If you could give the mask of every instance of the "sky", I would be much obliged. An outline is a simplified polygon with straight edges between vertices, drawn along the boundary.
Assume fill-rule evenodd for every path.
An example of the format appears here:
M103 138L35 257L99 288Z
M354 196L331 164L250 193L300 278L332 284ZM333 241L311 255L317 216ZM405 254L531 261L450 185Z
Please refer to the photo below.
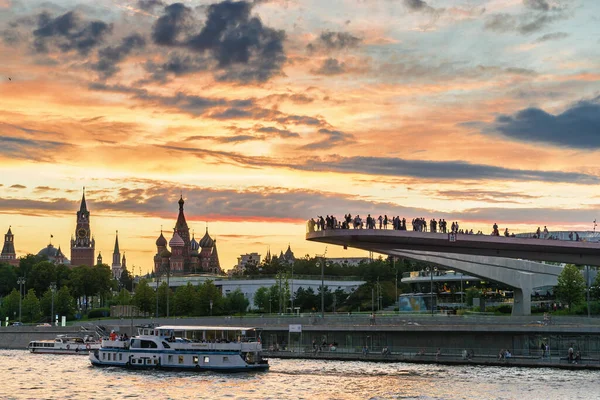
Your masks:
M278 253L289 245L296 255L364 256L364 252L324 246L304 240L306 219L320 215L397 215L407 218L443 218L489 234L493 222L513 232L531 232L545 224L549 230L591 230L600 208L600 2L593 0L263 0L233 2L137 0L0 0L0 233L12 226L18 255L36 253L50 241L70 258L69 241L75 230L76 214L84 186L97 250L110 262L116 231L133 273L150 272L161 227L169 239L177 217L179 196L184 195L187 221L199 240L207 229L216 240L222 267L229 270L243 252Z

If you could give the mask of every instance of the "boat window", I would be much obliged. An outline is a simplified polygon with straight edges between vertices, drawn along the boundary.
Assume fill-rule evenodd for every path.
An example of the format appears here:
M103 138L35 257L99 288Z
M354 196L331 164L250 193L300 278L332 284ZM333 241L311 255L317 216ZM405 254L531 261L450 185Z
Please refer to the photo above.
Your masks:
M119 361L122 361L122 353L119 353Z
M156 359L154 359L154 364L158 364L158 360Z
M102 355L102 359L105 360L106 358L106 353L103 353Z
M173 357L174 356L170 355L168 357L168 361L170 364L173 360Z
M226 356L223 357L223 362L229 362L229 358Z
M206 356L204 358L204 363L209 363L209 358L210 357Z
M134 348L140 348L140 340L138 339L132 339L131 342L131 346L129 347Z
M193 356L193 362L194 364L198 364L199 358L198 356Z
M163 347L167 349L171 347L164 341L162 343Z
M141 340L141 348L157 348L157 344L153 341L147 340Z
M179 364L183 364L184 362L184 356L180 355L179 358Z

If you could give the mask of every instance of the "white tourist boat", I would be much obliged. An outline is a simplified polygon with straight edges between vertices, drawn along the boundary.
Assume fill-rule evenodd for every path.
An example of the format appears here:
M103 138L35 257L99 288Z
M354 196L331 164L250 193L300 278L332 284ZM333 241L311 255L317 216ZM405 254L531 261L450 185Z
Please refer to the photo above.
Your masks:
M64 354L87 355L93 350L97 350L101 347L101 343L95 340L90 336L83 337L63 335L59 335L53 340L34 340L29 343L28 348L31 353L48 354Z
M262 358L262 345L260 339L260 331L255 328L247 327L203 326L174 326L148 326L139 328L137 336L132 337L125 341L103 339L101 348L90 353L90 362L96 366L115 366L136 369L159 369L205 371L209 370L216 371L231 372L265 370L269 368L268 361Z

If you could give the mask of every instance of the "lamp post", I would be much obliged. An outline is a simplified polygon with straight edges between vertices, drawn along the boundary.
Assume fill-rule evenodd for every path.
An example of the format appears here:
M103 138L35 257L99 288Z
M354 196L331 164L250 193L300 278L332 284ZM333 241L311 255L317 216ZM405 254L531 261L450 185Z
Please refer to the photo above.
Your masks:
M395 287L395 302L397 306L399 313L399 307L398 288L398 271L395 266L396 257L394 255L393 258L393 268L395 271L395 282L396 280Z
M159 274L157 271L156 276L156 318L160 317L159 316Z
M50 287L52 298L51 303L51 307L50 324L53 325L54 315L54 294L56 290L57 286L55 282L51 282Z
M292 315L294 312L294 269L294 265L293 261L290 260L291 268L291 309Z
M211 298L209 302L210 308L210 316L212 317L213 304L213 300Z
M320 263L319 260L316 264L317 267L321 266L321 317L324 318L324 288L325 290L324 283L324 268L326 265L329 266L329 263L325 261L325 255L321 256L322 260Z
M586 285L587 305L587 310L588 318L592 317L591 316L590 303L590 266L586 264Z
M19 302L19 322L21 322L22 316L22 287L25 283L25 278L23 277L19 277L17 281L18 285L19 283L20 290L19 295L20 293Z

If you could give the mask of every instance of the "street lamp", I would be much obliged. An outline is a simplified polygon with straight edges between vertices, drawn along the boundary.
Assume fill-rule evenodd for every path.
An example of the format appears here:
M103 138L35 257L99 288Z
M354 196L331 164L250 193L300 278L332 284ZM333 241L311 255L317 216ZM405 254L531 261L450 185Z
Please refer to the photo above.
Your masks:
M53 325L54 315L54 294L56 290L57 286L55 282L51 282L50 287L51 292L52 296L51 307L51 316L50 321L51 325Z
M156 279L156 318L160 317L159 316L159 274L158 269L155 275Z
M316 263L317 269L320 265L321 269L321 278L322 282L321 287L321 317L324 318L324 268L325 266L329 267L329 265L330 265L328 261L325 261L325 255L323 255L322 258L322 262L317 261L319 262Z
M25 283L25 278L23 277L19 277L17 281L17 284L18 282L20 288L19 307L19 322L21 322L22 316L22 307L21 303L22 299L22 287Z
M210 308L210 316L212 316L213 302L213 301L211 298L209 302Z
M290 260L291 270L291 309L292 315L294 312L294 269L294 265L293 261Z

